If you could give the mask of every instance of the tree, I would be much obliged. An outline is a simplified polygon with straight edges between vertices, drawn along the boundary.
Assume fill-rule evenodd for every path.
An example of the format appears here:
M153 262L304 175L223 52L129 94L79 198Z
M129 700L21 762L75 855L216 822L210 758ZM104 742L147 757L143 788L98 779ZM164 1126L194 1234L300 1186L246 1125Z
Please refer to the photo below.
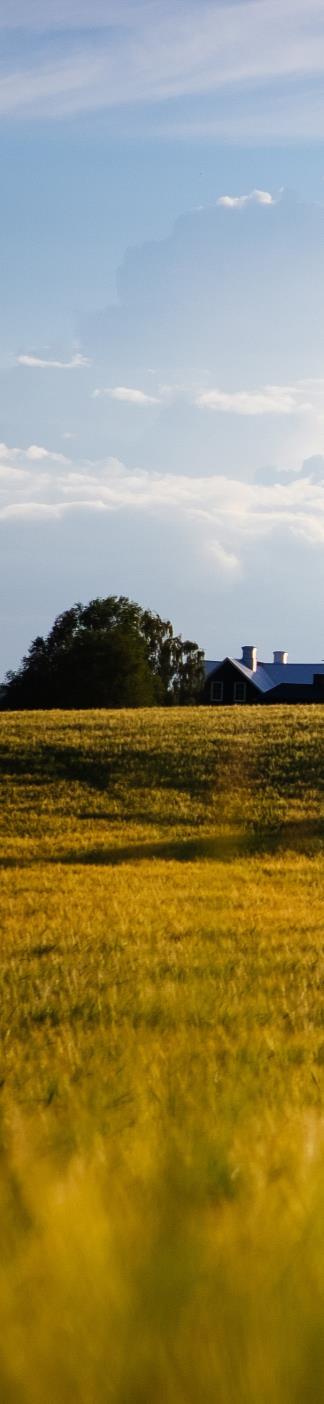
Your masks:
M203 685L203 654L196 644L173 633L172 624L124 597L110 596L91 600L88 605L77 604L57 617L47 637L38 636L32 643L17 672L8 674L1 693L1 705L6 709L25 709L109 707L189 704L198 701Z

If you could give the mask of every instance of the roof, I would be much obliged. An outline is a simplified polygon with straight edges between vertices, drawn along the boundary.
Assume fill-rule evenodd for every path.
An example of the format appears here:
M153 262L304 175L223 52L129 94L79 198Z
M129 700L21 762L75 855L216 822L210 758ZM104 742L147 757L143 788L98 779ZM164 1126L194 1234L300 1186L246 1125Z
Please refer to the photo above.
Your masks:
M241 660L234 658L228 658L229 662L233 664L260 692L264 693L282 685L313 686L314 674L324 675L324 663L288 663L284 664L260 662L254 672L246 667ZM219 669L226 660L217 660L219 661L206 660L205 667L206 679Z

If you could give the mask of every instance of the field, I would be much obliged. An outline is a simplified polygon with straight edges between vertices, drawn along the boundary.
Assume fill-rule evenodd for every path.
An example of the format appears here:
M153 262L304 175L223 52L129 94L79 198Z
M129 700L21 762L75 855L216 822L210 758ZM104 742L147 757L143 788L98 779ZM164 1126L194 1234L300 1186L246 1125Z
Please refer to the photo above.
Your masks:
M324 1392L324 941L323 874L324 708L212 709L2 715L0 722L1 805L0 1282L0 1399L6 1404L222 1404L319 1404Z

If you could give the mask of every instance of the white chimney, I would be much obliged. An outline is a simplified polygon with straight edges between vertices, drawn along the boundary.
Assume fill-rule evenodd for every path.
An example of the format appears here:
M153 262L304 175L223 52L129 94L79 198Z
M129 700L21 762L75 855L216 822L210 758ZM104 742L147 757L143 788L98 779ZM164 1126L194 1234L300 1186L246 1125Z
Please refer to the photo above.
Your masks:
M242 647L242 661L243 665L251 671L256 673L257 667L257 650L256 646L246 645Z
M280 650L276 650L273 654L273 660L274 664L283 664L283 665L287 664L288 658L288 652Z

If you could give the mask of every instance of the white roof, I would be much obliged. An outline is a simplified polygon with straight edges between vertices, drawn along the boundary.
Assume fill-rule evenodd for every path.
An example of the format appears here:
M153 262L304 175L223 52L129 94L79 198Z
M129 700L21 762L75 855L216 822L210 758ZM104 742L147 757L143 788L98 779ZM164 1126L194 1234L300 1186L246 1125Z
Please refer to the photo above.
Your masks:
M318 663L285 663L287 664L261 662L257 664L257 668L254 672L243 664L241 660L230 658L228 660L250 681L254 684L260 692L266 692L284 683L292 685L307 686L312 686L315 673L324 675L324 662ZM206 660L205 667L206 679L219 668L226 659L216 661Z

